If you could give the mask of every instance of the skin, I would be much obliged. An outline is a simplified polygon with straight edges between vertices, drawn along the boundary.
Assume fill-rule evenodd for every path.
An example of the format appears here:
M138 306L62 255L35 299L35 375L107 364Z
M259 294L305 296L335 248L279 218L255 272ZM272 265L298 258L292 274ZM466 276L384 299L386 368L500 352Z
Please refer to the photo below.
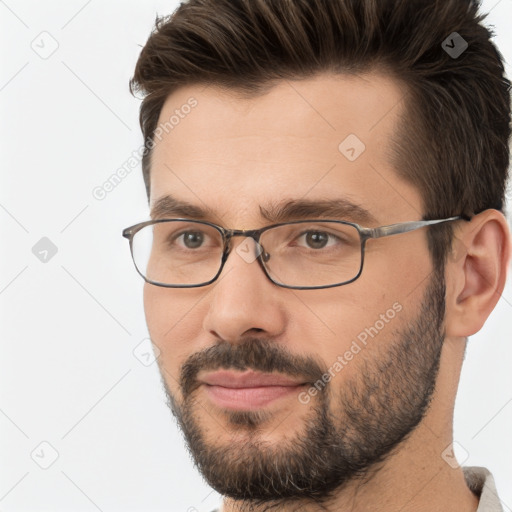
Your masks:
M369 210L378 221L369 227L421 219L423 210L421 192L396 176L387 151L403 105L404 89L394 80L376 72L360 76L320 75L304 81L281 82L263 96L246 100L220 88L191 85L175 91L168 98L160 115L163 122L193 95L199 105L156 145L152 160L150 206L166 194L212 211L208 220L228 228L253 229L269 224L260 215L260 206L289 199L334 199L344 195ZM404 328L418 313L432 267L424 228L410 233L368 242L363 274L350 285L320 290L291 290L277 287L268 280L257 263L248 264L233 250L217 283L197 289L168 289L146 284L144 291L145 313L151 337L160 350L159 364L167 388L180 402L180 369L187 358L221 339L237 345L254 336L264 336L293 354L313 356L328 368L349 348L352 340L398 301L404 308L365 349L365 354L375 358L395 341L391 330ZM456 222L457 253L449 258L445 269L446 289L445 339L433 401L421 423L366 483L354 480L340 490L324 510L415 510L476 511L479 501L466 486L461 468L452 469L441 456L452 441L453 409L467 337L480 330L503 291L510 252L510 234L503 214L489 209L467 222ZM266 405L267 420L257 434L262 441L276 446L299 432L310 409L293 396ZM210 403L203 389L198 388L195 414L208 442L220 447L243 441L250 432L230 424L224 412ZM337 146L350 134L357 134L367 149L352 163L341 154ZM334 397L349 378L357 377L361 367L357 356L330 382ZM235 501L225 498L223 512L239 510ZM319 510L294 504L280 506L279 510ZM236 237L233 248L245 240Z

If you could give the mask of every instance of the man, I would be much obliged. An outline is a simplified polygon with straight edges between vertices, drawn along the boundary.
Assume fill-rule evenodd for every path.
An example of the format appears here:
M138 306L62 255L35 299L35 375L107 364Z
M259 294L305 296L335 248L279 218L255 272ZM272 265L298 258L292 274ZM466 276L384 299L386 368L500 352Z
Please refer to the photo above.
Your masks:
M503 210L509 156L510 98L502 62L474 2L467 0L361 0L190 0L169 17L160 19L141 54L130 86L146 95L141 107L141 123L147 150L142 164L153 220L126 229L135 265L145 280L145 314L169 401L197 465L209 484L225 497L222 511L400 511L502 511L491 474L483 468L460 468L451 458L453 407L467 339L481 328L503 292L512 242Z

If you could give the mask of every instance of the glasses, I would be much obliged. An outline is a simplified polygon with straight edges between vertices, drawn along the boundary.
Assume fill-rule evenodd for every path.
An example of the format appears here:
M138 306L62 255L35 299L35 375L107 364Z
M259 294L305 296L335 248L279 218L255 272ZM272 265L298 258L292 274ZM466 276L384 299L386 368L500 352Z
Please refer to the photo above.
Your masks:
M355 223L338 220L317 220L295 221L271 225L257 230L230 230L208 222L179 218L146 221L124 229L122 235L130 241L130 250L136 269L146 282L159 286L173 288L191 288L209 285L218 278L232 249L231 239L238 236L251 238L254 243L240 244L236 251L246 262L257 261L270 281L281 287L295 289L319 289L339 286L354 282L362 273L366 241L412 231L427 226L464 219L461 215L444 219L424 221L411 221L373 228L363 227Z

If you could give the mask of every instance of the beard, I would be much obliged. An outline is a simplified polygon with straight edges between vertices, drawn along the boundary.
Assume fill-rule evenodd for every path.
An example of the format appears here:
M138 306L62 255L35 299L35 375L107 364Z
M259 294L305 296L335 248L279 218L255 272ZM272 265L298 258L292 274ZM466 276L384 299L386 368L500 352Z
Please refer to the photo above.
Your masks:
M183 433L194 462L209 485L222 495L236 500L240 510L249 510L263 505L267 511L297 500L325 504L348 483L356 479L370 478L419 424L427 411L435 388L444 338L445 286L443 272L439 270L434 272L425 292L419 314L400 330L393 330L393 343L357 357L356 375L346 379L335 393L332 388L337 379L332 379L306 406L298 403L297 407L309 407L306 416L298 420L299 427L277 443L270 443L263 438L266 423L273 415L266 411L224 411L229 426L235 433L244 432L243 441L238 436L225 443L208 442L206 438L207 428L203 428L198 416L206 416L206 406L198 402L195 392L199 385L197 374L202 370L230 369L280 373L314 383L326 373L325 365L314 358L291 354L277 343L260 338L246 338L237 345L220 340L216 345L191 355L181 368L180 380L181 402L171 393L163 377L163 383L170 407ZM220 427L218 420L212 419L211 424ZM372 343L379 343L378 334Z

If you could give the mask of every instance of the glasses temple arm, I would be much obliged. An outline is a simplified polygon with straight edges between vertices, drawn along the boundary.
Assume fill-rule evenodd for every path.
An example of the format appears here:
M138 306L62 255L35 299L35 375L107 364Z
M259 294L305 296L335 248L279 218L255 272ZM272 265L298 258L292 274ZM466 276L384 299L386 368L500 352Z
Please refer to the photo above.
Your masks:
M457 220L469 220L469 218L462 216L456 216L445 219L443 219L424 221L413 221L393 224L376 228L365 228L362 230L364 235L368 238L379 238L408 232L419 229L426 226Z

